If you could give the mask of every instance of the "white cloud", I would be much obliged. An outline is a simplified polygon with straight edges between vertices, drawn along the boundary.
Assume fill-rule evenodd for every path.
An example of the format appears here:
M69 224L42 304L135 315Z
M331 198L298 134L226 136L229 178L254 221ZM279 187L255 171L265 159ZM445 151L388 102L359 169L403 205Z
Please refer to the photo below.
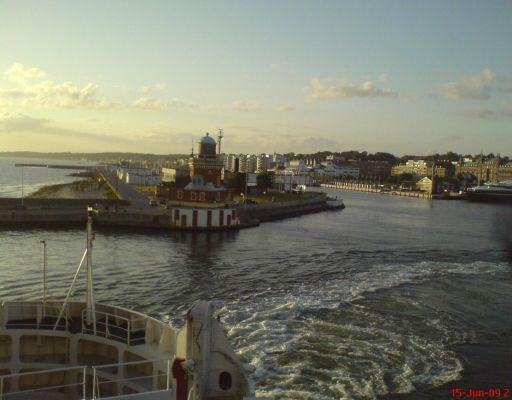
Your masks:
M16 88L4 89L0 88L0 106L4 107L18 105L32 107L65 108L83 108L99 110L109 109L119 106L119 103L107 100L98 96L99 92L99 85L90 83L82 87L69 82L58 83L48 80L31 84L26 81L29 79L38 79L46 74L37 68L26 68L19 64L14 64L6 73L10 79L17 82L20 86Z
M443 84L438 87L438 93L448 99L455 100L465 99L482 100L490 99L491 83L495 77L495 75L493 71L489 69L484 69L479 74L472 76L462 76L455 82L450 82Z
M164 111L173 108L195 108L198 106L196 104L187 102L181 99L175 98L170 101L161 99L146 97L141 97L133 102L132 105L137 108L148 110L160 111Z
M291 112L295 110L295 108L289 105L283 105L277 108L277 110L281 112Z
M493 110L484 108L474 109L469 109L464 111L464 115L469 118L478 119L510 119L512 116L512 103L502 103L500 107L496 110Z
M94 133L59 127L54 125L54 121L42 118L33 118L27 115L16 113L4 113L0 115L0 133L13 134L25 133L35 135L43 135L63 137L68 139L77 138L87 140L93 140L115 144L122 142L129 142L130 140L124 136Z
M476 119L489 119L495 117L496 113L493 111L489 109L469 109L464 111L464 115L469 118Z
M15 63L4 73L10 81L12 81L23 84L30 79L34 79L43 77L47 74L38 68L34 67L30 68L26 68L20 63Z
M205 107L205 109L210 111L225 110L233 110L245 112L252 111L257 111L263 109L263 104L259 102L255 102L239 100L236 100L228 104L212 104Z
M261 103L257 102L251 102L239 100L236 100L231 103L232 108L239 111L249 111L260 110L263 106Z
M147 94L156 92L160 92L166 89L166 85L162 83L155 83L155 84L143 86L142 91L143 94Z
M371 81L367 81L360 84L354 84L340 79L313 77L308 88L306 88L307 98L314 101L330 99L369 98L374 98L378 97L387 98L393 98L398 96L398 93L390 90L377 88Z
M389 74L385 73L381 73L378 77L378 79L382 82L388 82L390 81L390 77Z

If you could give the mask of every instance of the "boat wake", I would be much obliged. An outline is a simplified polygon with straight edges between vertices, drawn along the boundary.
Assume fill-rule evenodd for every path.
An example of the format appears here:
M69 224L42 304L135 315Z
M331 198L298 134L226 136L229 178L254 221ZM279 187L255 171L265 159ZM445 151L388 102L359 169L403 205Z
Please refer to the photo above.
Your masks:
M356 272L347 277L311 285L301 285L289 290L271 288L222 305L220 312L229 331L229 336L244 358L256 367L253 377L258 397L264 399L365 399L392 392L409 392L420 386L436 386L458 378L462 368L461 363L449 348L451 344L476 340L475 333L453 330L450 325L456 323L457 311L443 309L442 300L429 302L423 293L431 283L441 284L473 275L497 274L507 270L508 265L483 262L464 264L423 262L411 265L377 265L369 271Z

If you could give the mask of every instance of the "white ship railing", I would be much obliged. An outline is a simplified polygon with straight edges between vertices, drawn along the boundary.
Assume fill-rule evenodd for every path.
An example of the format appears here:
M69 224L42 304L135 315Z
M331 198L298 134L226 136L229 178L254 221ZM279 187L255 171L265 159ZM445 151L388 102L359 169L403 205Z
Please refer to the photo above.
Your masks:
M123 317L118 315L105 312L95 311L96 323L94 324L87 325L87 311L85 308L82 312L82 333L87 334L91 334L97 336L102 336L108 338L112 338L118 341L125 342L131 344L133 332L145 329L146 318L138 318L136 319Z
M171 334L175 331L171 326L155 319L135 311L119 307L96 303L96 309L92 316L92 323L88 323L87 314L85 303L77 302L69 302L63 306L63 302L55 301L49 301L45 303L37 301L18 302L3 302L0 307L0 329L33 329L65 331L75 333L79 332L122 342L131 345L141 344L145 342L158 343L162 334Z
M172 359L168 358L157 359L96 366L76 366L64 368L9 374L0 376L0 400L21 400L31 398L42 398L61 399L59 398L90 400L105 399L142 399L151 394L151 399L164 398L169 398L172 391L173 380L171 372L171 365ZM23 381L31 383L25 388L19 388L19 383Z

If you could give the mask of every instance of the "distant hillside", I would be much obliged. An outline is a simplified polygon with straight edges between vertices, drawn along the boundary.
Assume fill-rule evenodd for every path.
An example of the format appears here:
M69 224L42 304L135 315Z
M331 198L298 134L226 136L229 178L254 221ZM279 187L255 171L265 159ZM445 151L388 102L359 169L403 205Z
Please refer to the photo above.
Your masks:
M188 157L188 155L182 154L170 154L166 155L143 153L114 152L94 153L83 153L61 152L50 153L44 152L37 152L20 151L16 152L0 152L0 157L13 157L26 158L49 159L78 160L85 161L110 163L125 160L135 162L147 162L154 163L167 162L181 158Z

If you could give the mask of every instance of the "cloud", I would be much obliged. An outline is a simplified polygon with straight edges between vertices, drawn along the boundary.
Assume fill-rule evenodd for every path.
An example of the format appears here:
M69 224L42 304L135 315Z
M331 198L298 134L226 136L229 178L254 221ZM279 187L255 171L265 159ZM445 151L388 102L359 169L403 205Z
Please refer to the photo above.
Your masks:
M494 110L482 108L478 109L469 109L464 111L464 115L469 118L476 119L507 119L512 118L512 103L503 103L498 110Z
M295 108L289 105L283 105L277 108L277 110L281 112L291 112L295 110Z
M387 89L380 89L374 86L374 85L371 81L367 81L360 84L353 84L340 79L313 77L308 88L306 88L307 98L313 101L332 99L368 98L375 98L379 97L386 98L394 98L398 96L398 93Z
M143 86L142 90L141 90L143 94L148 94L156 92L160 92L166 89L166 85L162 83L155 83L155 84Z
M378 77L378 79L382 82L388 82L390 81L390 77L389 74L385 73L381 73Z
M18 105L31 107L54 108L83 108L99 110L111 109L120 105L120 103L108 100L99 96L99 85L90 83L82 87L69 82L58 83L48 80L31 84L27 83L27 79L36 79L45 75L42 71L37 68L26 68L19 64L14 64L6 73L10 79L20 84L19 87L6 89L0 88L0 106L4 107Z
M243 112L256 111L263 109L263 104L259 102L255 102L239 100L236 100L232 102L227 104L210 104L204 108L209 111L228 110L234 110Z
M40 135L47 135L71 138L75 138L88 139L115 144L121 142L126 142L130 140L122 136L94 133L58 127L53 125L53 121L42 118L33 118L27 115L19 114L4 113L0 115L0 133L13 134L26 133Z
M491 83L494 79L495 75L493 71L489 69L484 69L479 74L472 76L462 76L455 82L450 82L443 84L438 87L437 92L444 97L451 100L471 99L474 100L485 100L490 98L491 88Z
M489 109L469 109L464 111L464 115L469 118L476 119L489 119L493 117L497 114L493 111Z
M30 68L26 68L20 63L14 63L5 73L6 77L7 75L8 80L23 84L28 80L33 79L44 77L47 74L38 68L34 67Z
M147 110L162 111L167 110L171 108L196 108L197 104L187 102L181 99L175 98L170 101L161 99L147 97L143 97L134 101L132 104L134 107Z

